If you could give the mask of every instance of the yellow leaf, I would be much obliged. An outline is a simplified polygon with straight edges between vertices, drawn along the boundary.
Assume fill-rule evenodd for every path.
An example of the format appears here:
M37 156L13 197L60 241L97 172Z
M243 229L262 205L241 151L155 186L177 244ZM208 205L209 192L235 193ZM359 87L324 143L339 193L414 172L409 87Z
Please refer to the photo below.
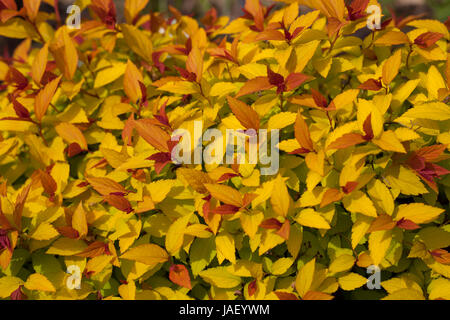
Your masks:
M292 200L289 195L287 187L281 175L278 175L274 182L275 188L273 188L270 200L273 210L279 215L286 217L290 207Z
M402 49L398 49L394 54L387 59L383 66L382 74L382 78L385 85L389 85L397 75L398 74L401 63L402 53Z
M367 283L367 279L359 274L350 272L345 275L338 278L338 280L339 284L342 289L347 291L351 291L362 286Z
M440 102L432 102L418 105L417 105L412 108L407 110L400 118L411 118L415 119L416 118L434 120L444 121L450 119L450 107L444 103Z
M30 275L24 285L28 290L34 290L50 292L55 292L56 290L52 283L43 275L39 273L35 273Z
M309 208L301 211L295 220L301 225L313 228L322 229L329 229L331 228L328 222L318 213L311 208Z
M116 80L122 76L127 68L128 65L124 63L118 62L113 61L111 66L108 67L103 69L98 72L95 78L94 84L94 88L100 88Z
M389 130L390 131L384 131L381 135L379 139L373 139L372 142L382 149L388 151L390 151L402 153L406 153L406 151L403 146L402 144L397 138L394 132Z
M298 273L296 278L295 285L298 294L302 297L310 290L313 281L315 269L315 258L314 258L307 263L306 263Z
M373 43L376 45L385 45L389 46L402 44L409 43L409 39L405 33L398 31L389 31L385 33Z
M294 259L292 258L280 258L275 261L272 266L272 274L275 275L281 275L285 273L292 265L294 261Z
M399 290L394 292L390 294L386 297L382 298L382 300L425 300L422 293L416 290L412 289L401 289Z
M392 230L383 230L377 231L371 233L369 237L369 244L370 256L375 266L380 264L384 258L389 247L392 239Z
M180 218L179 218L170 226L166 235L165 246L166 249L170 254L175 255L183 244L184 233L187 225L192 214L188 214Z
M337 258L333 260L329 267L329 271L332 275L333 274L345 271L349 271L353 266L355 262L355 257L349 254L342 254L337 257Z
M431 222L435 220L439 215L445 211L444 209L434 207L426 205L422 203L414 203L410 204L403 204L398 206L398 211L395 217L397 221L403 218L410 220L417 224L422 224Z
M374 203L376 205L382 209L384 213L389 214L387 215L392 215L394 208L394 201L391 193L384 183L377 179L369 183L367 190L370 197Z
M29 236L34 239L39 240L48 240L52 239L57 236L59 236L59 234L57 230L51 224L47 222L44 222L40 224L39 225Z
M264 214L260 211L253 211L248 213L246 212L242 212L240 217L241 225L244 231L249 237L251 239L253 238L258 230L258 228L261 223L264 219Z
M345 208L349 211L353 213L358 212L370 217L377 217L377 213L375 208L372 202L366 195L366 194L360 191L355 191L350 194L344 197L342 202Z
M351 235L352 248L355 248L364 236L369 229L372 221L373 221L373 218L360 214L356 214L356 220L352 227L352 237Z
M87 244L82 240L78 240L67 238L60 238L56 240L46 252L47 254L51 254L65 256L71 256L81 252L87 247Z
M133 24L133 22L135 18L146 6L148 2L148 0L126 0L125 3L124 8L124 12L126 20L128 24Z
M19 288L19 286L23 285L24 282L19 278L10 276L5 276L1 278L0 279L0 298L6 298L10 296L12 292Z
M207 282L216 287L221 288L233 288L239 285L241 281L240 277L234 275L229 272L226 267L217 267L215 268L210 268L206 270L200 272L199 275Z
M120 26L123 33L123 37L127 43L129 47L133 51L148 62L152 62L152 51L153 47L152 42L148 33L132 25L125 24L121 24Z
M72 219L72 227L76 230L78 231L80 239L86 236L88 232L88 226L87 222L86 213L82 204L82 202L81 201L73 214Z
M217 235L216 236L215 240L217 251L217 257L220 265L222 263L224 259L226 259L230 261L230 262L234 264L236 263L235 250L235 243L234 239L232 235L226 232L221 232Z
M273 129L281 129L286 127L294 123L296 119L296 113L290 112L282 112L273 116L269 119L267 127L269 131Z
M123 259L135 261L151 266L168 261L169 256L165 250L157 245L149 243L143 244L136 247L130 249L119 257Z

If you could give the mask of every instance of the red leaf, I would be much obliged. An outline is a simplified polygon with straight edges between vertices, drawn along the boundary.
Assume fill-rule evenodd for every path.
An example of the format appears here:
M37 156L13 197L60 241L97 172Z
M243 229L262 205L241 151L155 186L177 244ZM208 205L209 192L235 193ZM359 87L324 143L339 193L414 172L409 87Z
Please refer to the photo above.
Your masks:
M281 228L282 224L281 222L274 218L270 218L263 221L259 226L260 227L266 229L275 229L279 230Z
M234 214L240 210L240 208L239 207L228 204L224 204L222 205L221 205L212 210L214 213L222 215L230 214Z
M382 84L380 80L372 79L370 79L359 85L358 89L367 90L378 91L382 89Z
M363 129L365 133L365 135L363 138L364 140L369 141L373 139L374 137L371 121L371 114L369 114L363 124Z
M311 78L310 77L310 76L300 73L294 73L287 76L285 82L286 86L286 90L289 91L296 89L298 87Z
M72 157L77 155L83 151L79 144L75 142L73 142L67 147L67 151L68 157Z
M72 239L77 239L79 238L79 234L78 231L73 228L69 226L62 226L56 228L59 233L63 236Z
M411 220L402 218L402 219L397 222L397 226L400 228L407 230L413 230L418 229L421 227L412 221Z
M240 90L236 96L236 98L259 91L271 89L275 86L269 82L269 78L260 76L250 80L248 80Z
M248 288L248 294L249 296L253 296L256 292L257 288L257 284L256 280L253 280L253 281L249 283Z
M358 183L357 181L348 181L345 186L342 187L342 191L346 194L348 194L350 193L357 187Z
M219 184L219 182L223 182L228 180L234 177L239 176L239 174L235 173L226 173L221 176L220 177L217 181Z
M316 105L321 108L325 108L324 109L328 107L328 102L326 98L319 92L316 90L312 88L311 89L311 93Z
M414 42L417 45L422 48L428 48L434 44L439 40L444 37L444 35L440 33L432 32L427 32L417 37Z
M367 7L369 3L369 0L353 0L353 1L350 6L347 6L348 12L348 16L351 21L357 20L366 16L365 12Z
M190 278L189 273L187 269L184 265L178 264L177 265L173 265L170 267L169 278L172 282L180 286L190 289L192 289L191 281Z
M19 118L30 118L30 114L28 110L19 102L11 95L11 101L12 101L15 112Z
M274 293L279 299L280 300L299 300L297 296L295 294L291 293L278 291L274 291Z

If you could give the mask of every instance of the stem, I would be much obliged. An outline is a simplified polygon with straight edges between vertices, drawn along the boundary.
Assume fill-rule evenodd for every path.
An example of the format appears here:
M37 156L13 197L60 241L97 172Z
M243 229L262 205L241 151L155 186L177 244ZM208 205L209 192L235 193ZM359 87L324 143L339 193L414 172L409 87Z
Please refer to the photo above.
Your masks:
M230 80L234 82L234 80L231 73L229 66L229 65L230 64L226 63L227 70L229 74L230 78Z
M279 95L280 99L280 108L282 112L283 110L283 101L284 103L283 93L282 93Z
M326 114L330 124L330 126L333 130L332 120L330 116L328 111L326 111Z
M409 71L410 69L409 64L409 60L412 53L412 47L411 45L409 46L409 50L406 60L406 66Z
M43 140L45 146L48 147L48 143L43 135L42 130L42 124L40 123L38 124L39 130L39 135Z

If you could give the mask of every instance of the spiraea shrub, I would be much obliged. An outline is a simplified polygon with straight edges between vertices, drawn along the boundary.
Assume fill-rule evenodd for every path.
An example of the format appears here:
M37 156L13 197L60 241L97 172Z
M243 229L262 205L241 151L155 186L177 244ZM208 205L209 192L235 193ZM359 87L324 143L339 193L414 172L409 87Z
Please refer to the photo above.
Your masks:
M383 17L377 26L377 1L301 0L264 8L258 0L246 0L242 16L231 21L212 9L199 21L172 8L165 14L145 10L148 0L125 0L125 23L117 22L113 0L77 0L67 21L61 21L59 10L45 12L41 9L58 1L23 0L23 9L10 0L0 0L0 36L22 39L11 55L3 47L0 68L0 298L7 299L450 299L450 226L449 222L450 172L450 85L449 24L419 17ZM226 152L226 132L233 129L245 139L244 153ZM173 161L174 150L178 150L184 161ZM77 27L78 12L84 13ZM205 161L208 154L217 161Z

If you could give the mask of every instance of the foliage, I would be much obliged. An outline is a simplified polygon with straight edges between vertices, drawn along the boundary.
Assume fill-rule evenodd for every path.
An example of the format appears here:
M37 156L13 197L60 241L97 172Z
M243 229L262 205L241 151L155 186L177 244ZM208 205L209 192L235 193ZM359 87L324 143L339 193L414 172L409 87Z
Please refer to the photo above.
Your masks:
M227 17L217 17L213 9L199 22L172 9L169 19L158 13L139 13L148 0L125 1L125 24L116 24L114 7L109 0L77 1L96 18L83 22L79 30L59 24L58 15L39 11L40 0L24 0L25 7L19 11L11 0L0 0L0 35L23 40L11 57L4 56L0 62L0 196L0 297L8 299L96 299L331 299L338 296L355 299L450 299L450 228L449 222L450 66L448 26L436 20L389 19L361 40L354 32L367 28L365 10L370 1L356 0L346 8L343 0L300 0L315 10L300 15L296 0L277 11L261 6L258 0L246 0L244 16L230 22ZM203 121L203 129L280 129L280 171L269 177L260 174L261 164L219 165L176 165L170 161L171 135L178 128L192 129L195 121ZM368 290L366 267L377 264L382 270L382 290ZM82 271L81 289L70 289L67 285L74 265Z

